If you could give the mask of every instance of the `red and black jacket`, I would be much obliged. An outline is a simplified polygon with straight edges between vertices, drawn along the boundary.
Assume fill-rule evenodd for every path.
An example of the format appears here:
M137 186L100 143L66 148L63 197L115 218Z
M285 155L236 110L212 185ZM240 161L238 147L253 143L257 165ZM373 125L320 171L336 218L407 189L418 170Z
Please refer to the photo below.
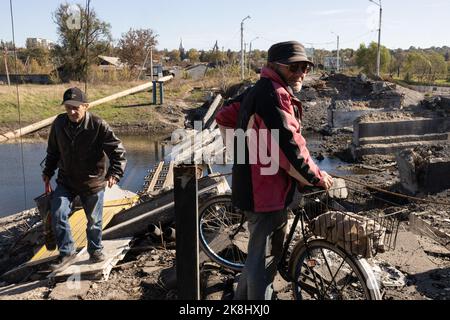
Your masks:
M263 68L260 79L251 89L247 91L240 103L236 101L222 108L216 117L217 124L230 128L233 123L233 119L237 119L234 129L241 129L245 132L252 128L259 133L263 129L267 130L253 136L248 136L245 140L245 164L238 164L238 144L235 136L232 192L234 205L242 210L257 212L270 212L285 209L291 202L297 183L300 187L305 186L317 185L323 178L321 172L312 159L306 146L306 142L301 133L301 103L293 94L291 90L284 82L276 72L268 68ZM278 159L278 169L275 175L261 175L261 169L270 167L271 164L264 165L259 155L250 154L249 150L259 150L260 147L266 150L272 161ZM279 136L278 144L272 133L273 129L278 129ZM279 154L277 158L270 154L271 150L277 150Z

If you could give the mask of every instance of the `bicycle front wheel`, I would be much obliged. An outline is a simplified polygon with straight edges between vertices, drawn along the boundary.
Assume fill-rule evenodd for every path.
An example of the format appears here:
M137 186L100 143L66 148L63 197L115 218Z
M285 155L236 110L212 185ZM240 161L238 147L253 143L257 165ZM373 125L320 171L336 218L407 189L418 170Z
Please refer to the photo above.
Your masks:
M199 210L199 222L200 246L207 256L220 265L227 268L238 271L242 270L244 266L247 253L249 234L245 217L242 213L236 212L232 204L232 200L230 195L218 195L210 198L203 204Z
M293 255L290 265L293 278L293 289L295 299L300 300L381 300L381 296L378 284L376 280L373 272L366 260L349 255L344 251L331 243L324 240L311 240L306 247L303 242Z

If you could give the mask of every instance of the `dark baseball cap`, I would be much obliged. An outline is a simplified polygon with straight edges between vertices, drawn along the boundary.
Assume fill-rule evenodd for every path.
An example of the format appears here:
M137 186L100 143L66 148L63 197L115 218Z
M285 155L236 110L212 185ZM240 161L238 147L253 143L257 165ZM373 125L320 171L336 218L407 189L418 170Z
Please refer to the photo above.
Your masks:
M78 88L74 87L67 90L64 93L62 105L69 105L77 107L83 104L89 103L88 102L87 97L83 91Z
M268 52L268 62L276 62L284 64L289 64L299 62L307 62L313 66L314 66L314 63L308 59L304 46L300 43L296 41L288 41L286 42L277 43L271 46Z

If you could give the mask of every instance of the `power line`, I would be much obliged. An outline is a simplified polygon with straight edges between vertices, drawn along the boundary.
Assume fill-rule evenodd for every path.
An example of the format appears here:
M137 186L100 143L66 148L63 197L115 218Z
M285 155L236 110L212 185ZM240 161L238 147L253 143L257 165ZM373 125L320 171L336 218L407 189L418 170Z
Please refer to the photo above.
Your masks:
M19 128L21 152L22 173L23 177L24 195L24 210L26 210L27 191L26 187L25 168L24 161L24 157L23 140L21 132L22 128L20 101L19 86L19 82L16 78L16 93L18 110L19 122ZM11 24L13 44L14 60L14 65L16 75L18 74L17 57L17 53L15 41L15 31L14 24L13 7L12 0L10 0L10 6Z
M88 86L89 66L89 31L90 11L90 0L86 0L86 6L85 10L87 14L86 15L86 39L85 54L86 63L85 72L85 94L87 95Z

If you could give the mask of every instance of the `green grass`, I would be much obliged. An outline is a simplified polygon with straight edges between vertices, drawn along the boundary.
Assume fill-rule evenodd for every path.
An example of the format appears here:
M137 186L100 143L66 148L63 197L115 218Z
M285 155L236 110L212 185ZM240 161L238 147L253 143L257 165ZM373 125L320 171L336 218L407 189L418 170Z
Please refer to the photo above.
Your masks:
M65 111L61 104L64 91L71 86L78 86L84 90L84 85L73 83L65 85L23 85L19 86L19 95L21 119L23 124L27 124L36 122L64 112ZM121 123L137 123L148 122L154 120L154 115L153 106L150 105L152 101L152 96L150 92L141 92L136 94L124 97L108 103L94 107L90 111L102 117L108 122L112 124ZM17 100L16 87L0 86L0 125L12 125L19 123L19 110ZM139 83L122 83L124 84L106 85L94 85L88 87L89 100L94 101L141 84Z
M76 86L84 90L84 84L74 82L69 84L47 85L19 85L19 94L21 121L22 126L35 123L66 111L61 105L63 92L70 87ZM153 96L150 91L146 91L124 97L108 103L94 107L90 111L106 120L110 125L128 125L150 123L159 119L152 104ZM204 103L207 91L213 88L224 90L227 86L240 82L237 76L218 71L200 80L185 79L177 78L165 84L165 105L181 104L188 108L195 108ZM15 86L10 87L3 85L0 90L0 132L10 128L17 128L19 123L19 111ZM123 82L112 84L89 84L88 89L88 97L91 102L145 83L146 82Z
M394 77L395 82L396 82L402 85L403 84L409 85L426 86L437 86L450 87L450 81L444 79L436 80L432 83L428 82L422 82L416 81L410 80L412 81L406 81L402 78Z

